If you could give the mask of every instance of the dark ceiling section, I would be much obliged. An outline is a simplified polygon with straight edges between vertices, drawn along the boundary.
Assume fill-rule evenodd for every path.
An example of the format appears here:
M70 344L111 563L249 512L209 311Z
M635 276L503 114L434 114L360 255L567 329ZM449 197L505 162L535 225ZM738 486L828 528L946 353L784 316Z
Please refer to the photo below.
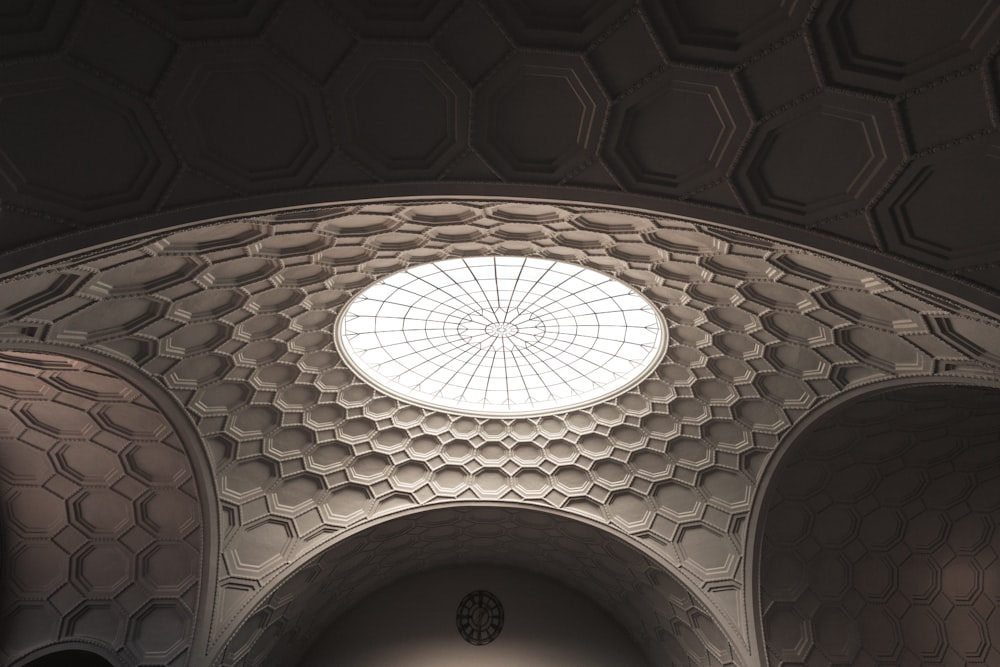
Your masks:
M899 390L869 397L833 411L795 442L775 480L764 531L760 581L764 636L770 665L1000 664L1000 610L997 603L1000 592L1000 494L1000 416L997 412L998 391L975 388L934 386Z
M532 571L553 578L587 595L617 620L649 657L651 665L688 665L710 667L734 667L742 663L722 629L680 581L647 556L612 533L583 521L525 507L493 507L481 505L426 509L416 514L402 516L348 536L284 576L223 648L220 663L226 667L277 666L293 664L323 631L368 595L411 573L466 563L493 563Z
M221 44L187 48L173 60L171 71L162 81L155 107L190 168L215 179L238 192L251 192L305 186L330 151L329 135L321 95L304 75L264 50L249 46Z
M950 276L949 289L981 302L999 297L1000 235L992 222L1000 179L996 58L1000 8L994 0L927 1L776 0L572 1L413 0L393 2L290 0L59 2L36 0L0 14L0 242L8 269L43 257L37 243L59 239L48 251L222 214L335 199L427 194L504 194L636 205L770 233L888 267L911 277Z
M366 44L358 47L327 85L326 91L339 141L349 155L378 179L435 178L467 150L470 98L465 85L429 45Z
M25 663L25 667L65 667L69 665L76 667L115 667L111 662L91 650L71 649L65 649L47 653L38 658Z
M0 591L0 663L8 665L34 648L59 646L63 642L83 642L116 653L125 663L151 665L186 664L190 657L203 571L203 501L184 442L150 399L122 378L97 366L56 354L4 352L0 358L0 506L3 510L0 537L3 576ZM61 663L39 660L37 664L84 665L64 655Z

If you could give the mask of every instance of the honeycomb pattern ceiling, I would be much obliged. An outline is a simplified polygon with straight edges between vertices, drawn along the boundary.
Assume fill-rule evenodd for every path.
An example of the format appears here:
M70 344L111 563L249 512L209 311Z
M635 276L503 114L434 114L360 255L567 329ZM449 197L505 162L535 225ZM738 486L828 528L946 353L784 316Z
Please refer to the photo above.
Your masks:
M830 664L962 665L999 663L1000 599L1000 508L997 392L965 387L945 393L936 388L921 387L874 397L822 420L809 435L809 444L790 453L779 481L770 493L761 561L763 628L771 665Z
M525 196L637 206L710 220L794 240L934 284L996 308L1000 289L1000 238L993 220L1000 176L996 58L1000 8L994 0L860 2L855 0L718 2L701 0L505 1L226 0L209 4L148 0L48 2L27 0L0 14L0 247L9 268L44 259L54 252L173 224L280 206L368 197L428 195Z
M305 564L294 577L273 590L244 625L239 636L230 643L226 658L229 663L282 665L308 648L299 639L317 637L331 620L357 602L381 582L444 564L495 563L541 573L582 591L603 606L633 637L654 665L691 664L734 665L734 650L710 613L674 577L648 556L592 525L524 506L478 504L474 506L432 509L413 516L404 515L355 534Z
M202 524L213 527L203 568L210 585L200 599L182 598L186 609L198 609L195 627L177 622L155 636L180 638L162 655L192 656L193 664L273 664L269 647L302 618L319 618L320 598L302 596L293 613L274 593L320 559L336 559L355 534L407 511L443 504L531 506L596 528L581 542L567 542L565 559L620 541L640 555L666 587L639 593L637 615L618 616L657 661L754 665L763 657L759 612L754 545L762 539L761 503L776 460L796 442L810 443L810 416L851 396L891 384L935 381L996 386L1000 375L1000 321L916 284L847 261L707 224L576 204L448 200L434 203L387 201L268 213L147 236L67 258L7 282L0 298L0 335L7 349L58 352L125 374L152 397L169 422L190 436L188 464L201 482ZM368 384L344 362L334 338L337 315L356 293L401 270L452 257L533 256L586 267L632 286L660 311L670 332L665 357L639 386L590 407L533 417L470 417L413 405ZM59 406L44 417L23 402L76 403L50 390L19 391L8 391L11 417L24 429L10 436L37 452L55 435L75 428L82 415ZM469 528L470 552L516 559L518 534ZM100 639L126 656L143 640L141 617L120 621L129 634ZM134 465L112 445L106 469L92 483L105 486ZM49 468L20 462L16 451L10 460L28 471L28 485L46 485ZM669 586L685 592L684 612L659 610ZM11 372L36 377L46 364L18 357ZM128 521L147 522L144 505L132 503L119 530L131 533ZM52 595L50 613L63 613L56 582L36 584ZM382 569L370 556L363 558L387 580L406 573L390 563ZM405 554L416 535L403 534L385 548ZM967 437L976 442L998 432L990 421ZM609 607L618 605L610 587L590 593ZM75 497L59 483L52 502ZM68 522L87 521L71 503ZM362 575L345 563L337 576ZM188 638L191 653L173 653ZM344 586L336 577L316 586ZM143 491L129 486L125 500ZM59 632L75 637L72 624Z
M3 451L0 455L0 501L4 510L0 543L3 577L0 588L0 663L11 666L20 657L64 639L102 646L130 664L187 664L204 582L203 570L215 515L195 473L204 473L204 454L193 447L189 433L181 437L150 397L134 384L93 364L56 354L4 352L0 357L0 425Z
M1000 4L996 0L774 1L228 0L206 4L167 0L24 0L0 12L0 663L19 667L59 647L94 650L116 665L278 666L364 595L416 569L455 562L500 561L538 570L583 590L625 626L654 665L979 664L995 661L1000 632L996 488L1000 341L1000 239L994 221L1000 180ZM586 267L638 290L664 317L669 339L663 359L640 384L594 405L550 415L480 418L422 407L373 388L342 359L333 328L339 312L360 291L391 274L437 261L484 256L528 257ZM524 550L549 538L542 562Z

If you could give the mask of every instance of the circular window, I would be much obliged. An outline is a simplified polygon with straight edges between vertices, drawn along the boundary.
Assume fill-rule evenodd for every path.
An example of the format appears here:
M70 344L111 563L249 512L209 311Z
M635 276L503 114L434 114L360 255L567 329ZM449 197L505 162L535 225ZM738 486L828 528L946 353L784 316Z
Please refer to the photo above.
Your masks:
M392 275L363 290L345 308L337 324L338 345L350 366L374 386L407 402L456 413L489 416L519 416L566 411L599 402L628 389L646 376L659 360L666 345L666 327L659 313L645 298L625 284L596 271L567 263L523 257L483 257L446 260L422 265Z
M503 608L498 598L490 592L483 590L477 590L466 595L459 604L456 616L456 621L459 632L466 641L475 645L485 645L495 640L503 628L504 618Z

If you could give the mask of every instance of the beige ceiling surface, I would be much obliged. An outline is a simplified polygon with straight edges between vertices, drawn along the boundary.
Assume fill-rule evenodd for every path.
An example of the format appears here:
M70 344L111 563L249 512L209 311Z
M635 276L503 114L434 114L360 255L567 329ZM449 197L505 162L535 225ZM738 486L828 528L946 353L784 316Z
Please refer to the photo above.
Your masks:
M821 420L786 459L770 499L760 568L761 604L768 657L772 666L808 663L865 665L994 664L1000 660L996 642L1000 628L1000 536L997 531L1000 510L997 391L963 387L946 393L935 387L920 387L866 398Z
M545 574L582 592L606 609L644 651L652 665L716 664L725 665L741 664L736 653L712 615L684 586L656 560L596 525L527 506L508 503L500 505L479 502L434 508L411 515L406 513L353 534L309 561L265 598L227 647L226 664L286 665L306 651L331 622L379 586L413 572L466 563L493 563Z
M0 501L4 509L0 529L2 579L0 590L0 663L9 665L22 656L65 640L93 643L119 654L129 664L187 664L201 597L207 539L213 539L203 522L211 502L194 477L190 439L182 439L146 394L130 382L96 365L57 354L4 352L0 357Z
M6 283L0 301L3 346L56 350L134 368L151 392L171 395L170 419L198 430L191 447L203 448L204 497L216 496L218 554L210 551L205 572L217 574L200 608L193 655L252 665L267 652L247 652L266 624L259 611L275 589L323 552L371 522L433 503L523 503L602 525L654 561L718 627L687 653L700 664L756 664L758 647L755 574L746 557L759 537L761 478L817 408L894 381L996 384L1000 359L998 321L921 287L833 257L687 221L573 205L450 201L434 203L383 202L270 214L195 227L81 255ZM662 363L636 389L592 407L550 416L507 420L451 416L384 396L354 375L337 352L331 331L340 306L379 277L414 264L446 258L492 254L538 256L589 266L633 285L657 306L669 324L669 345ZM666 633L698 624L684 615L659 620ZM316 617L323 601L314 606L299 611ZM256 608L257 626L244 624Z
M0 240L10 266L42 259L54 252L180 222L278 206L364 197L407 195L515 195L635 205L775 234L941 284L969 299L996 304L1000 239L991 218L998 205L997 81L996 58L1000 8L994 0L860 2L856 1L755 0L751 2L505 1L228 0L208 4L146 0L99 2L15 2L0 14Z
M516 0L219 0L24 0L0 6L0 660L16 666L59 646L87 647L122 665L277 665L352 601L417 567L493 557L567 579L612 612L657 664L975 664L995 660L1000 633L996 488L996 394L1000 365L1000 139L1000 4L995 0L751 0ZM568 414L508 420L450 416L384 396L358 379L336 352L331 325L350 296L393 271L444 258L492 254L536 256L588 266L634 286L658 307L669 325L670 346L651 378L619 397ZM540 534L562 536L539 564L523 548Z

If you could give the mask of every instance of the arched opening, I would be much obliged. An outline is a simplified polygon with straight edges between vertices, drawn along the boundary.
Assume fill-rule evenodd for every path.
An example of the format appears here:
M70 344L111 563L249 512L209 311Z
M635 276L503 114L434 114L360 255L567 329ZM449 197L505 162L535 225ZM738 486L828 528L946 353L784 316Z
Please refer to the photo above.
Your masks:
M496 582L505 578L512 589L538 579L552 590L561 589L564 600L581 599L605 616L621 627L652 665L687 664L737 665L741 663L723 628L686 585L640 549L595 524L561 514L531 508L477 504L434 508L394 518L352 534L287 574L229 640L217 663L229 666L297 665L309 646L340 623L350 626L352 609L367 615L365 601L391 599L393 582L403 582L424 591L437 580L440 585L451 579L438 568L449 568L454 576L462 575L460 588L480 575ZM582 634L576 638L585 646L590 638ZM498 576L498 569L508 568L506 576Z
M991 664L998 661L1000 576L1000 490L1000 390L986 388L938 384L874 392L835 408L797 435L774 473L763 506L757 583L763 635L768 664Z
M357 667L508 667L512 665L545 665L551 667L654 667L615 619L588 597L555 580L517 568L489 565L443 566L400 578L365 598L334 621L313 644L298 667L323 667L334 654L339 662Z
M112 663L100 655L89 650L78 649L74 648L59 650L49 653L25 663L24 667L115 667Z
M203 554L211 545L211 497L184 421L167 411L163 400L111 364L83 352L69 356L52 348L46 351L0 351L0 506L3 510L0 559L0 664L60 665L110 664L84 645L126 652L137 662L160 664L187 659L197 627L196 617L208 568Z

